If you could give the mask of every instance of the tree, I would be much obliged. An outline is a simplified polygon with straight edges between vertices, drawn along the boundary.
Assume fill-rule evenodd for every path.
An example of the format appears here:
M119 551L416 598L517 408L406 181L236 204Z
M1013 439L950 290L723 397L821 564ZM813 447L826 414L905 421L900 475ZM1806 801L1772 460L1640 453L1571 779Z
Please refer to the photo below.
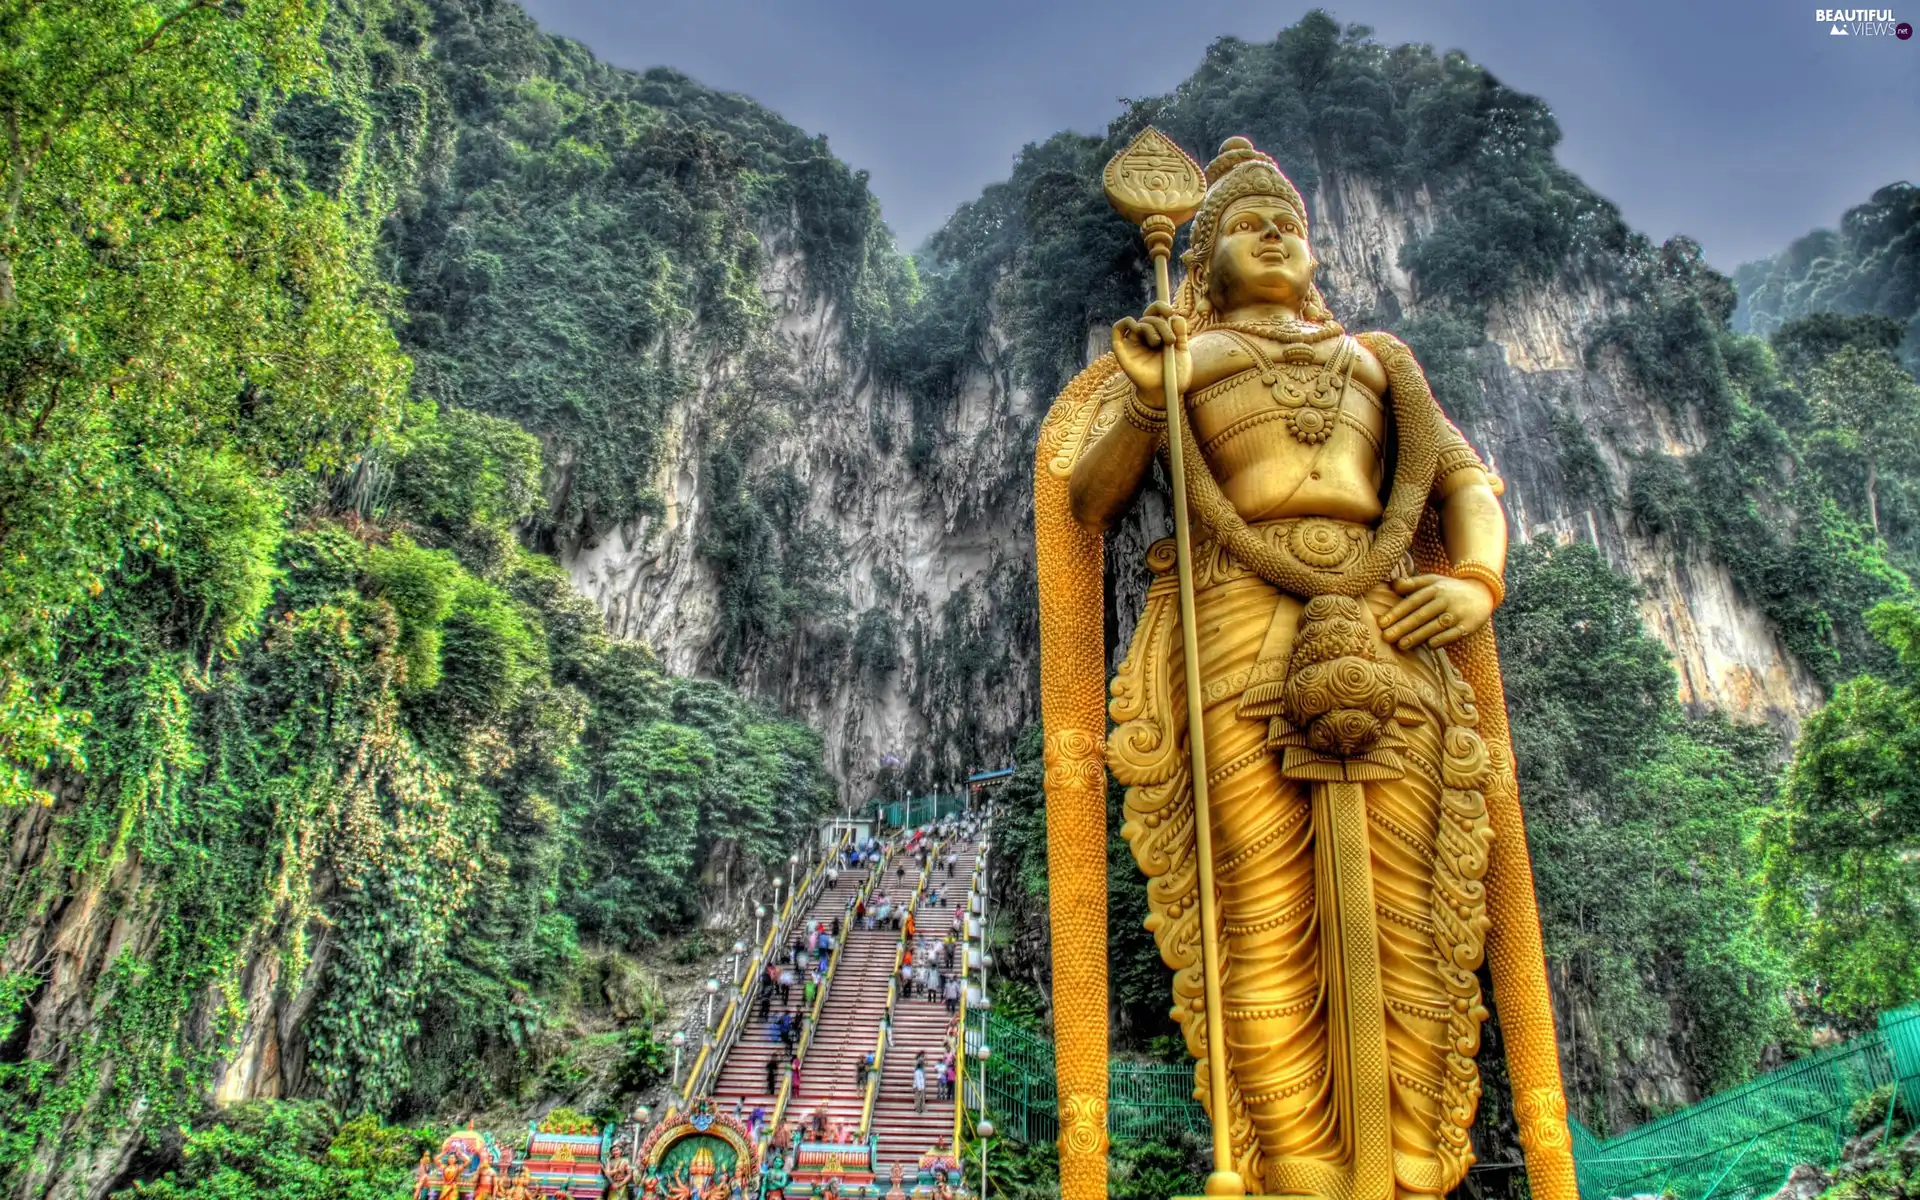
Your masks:
M1876 537L1880 535L1878 488L1882 472L1895 471L1908 475L1920 469L1920 387L1888 351L1846 345L1811 372L1815 417L1841 446L1860 455L1865 465L1865 495L1870 525Z
M263 141L286 94L320 79L319 10L304 3L84 0L80 3L0 5L0 766L0 805L51 798L31 780L34 771L83 764L87 714L63 702L58 681L63 632L73 611L120 576L160 568L187 577L209 562L238 571L243 603L183 610L202 661L231 647L265 605L264 575L274 536L234 541L218 520L196 521L195 513L250 511L249 529L277 526L278 471L328 470L345 462L396 410L408 378L370 268L373 228L336 199L262 171L249 138Z
M1831 701L1805 724L1780 802L1763 831L1765 914L1774 933L1791 949L1805 993L1817 1011L1847 1023L1865 1023L1876 1013L1920 996L1920 602L1907 599L1877 605L1866 618L1875 637L1894 652L1897 666L1884 677L1864 673L1837 688Z

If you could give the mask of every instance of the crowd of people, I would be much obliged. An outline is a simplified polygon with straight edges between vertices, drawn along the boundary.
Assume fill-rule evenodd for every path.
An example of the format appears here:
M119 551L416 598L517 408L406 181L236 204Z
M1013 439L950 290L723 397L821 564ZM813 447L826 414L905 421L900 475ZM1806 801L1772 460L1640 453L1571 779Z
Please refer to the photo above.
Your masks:
M961 962L965 952L965 879L956 881L961 845L977 844L983 833L983 817L962 813L883 840L869 836L844 847L837 866L881 871L891 862L893 890L886 889L887 876L882 873L867 896L850 896L844 918L815 922L794 936L767 967L758 996L759 1018L768 1022L767 1038L781 1047L766 1060L766 1092L778 1096L783 1077L789 1081L789 1104L802 1096L802 1046L817 999L845 930L899 930L902 944L897 1000L942 1003L950 1017L936 1061L925 1047L915 1048L912 1084L916 1112L924 1112L929 1084L941 1100L953 1100L957 1083L962 1001ZM788 1150L796 1138L839 1142L850 1132L833 1126L817 1107L807 1117L786 1121L773 1134L774 1144ZM923 875L928 879L922 908L951 909L951 924L937 933L928 931L913 910L913 897ZM770 1116L762 1105L746 1106L744 1097L734 1107L758 1138ZM864 1093L878 1064L871 1051L856 1064L855 1088ZM886 1054L893 1051L893 1029L888 1014L880 1018Z

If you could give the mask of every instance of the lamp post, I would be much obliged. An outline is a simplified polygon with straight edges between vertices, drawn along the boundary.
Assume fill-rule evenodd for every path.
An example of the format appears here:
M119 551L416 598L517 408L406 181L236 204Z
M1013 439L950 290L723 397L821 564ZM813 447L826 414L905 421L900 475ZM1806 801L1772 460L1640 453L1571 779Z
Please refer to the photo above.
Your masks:
M633 1126L632 1144L630 1153L637 1162L644 1130L651 1116L651 1110L647 1105L642 1104L635 1107L631 1115Z
M714 999L720 987L717 978L710 976L703 985L706 996L706 1001L704 1029L708 1031L712 1029Z
M986 992L987 977L985 968L990 964L988 906L989 897L988 880L990 839L983 838L980 844L980 873L979 906L981 933L981 947L982 965L981 986L983 998Z
M679 1086L679 1077L683 1051L686 1041L686 1034L682 1031L675 1031L670 1040L674 1050L673 1085L677 1090Z
M798 869L799 855L797 852L789 856L789 878L791 882L790 902L797 899L797 892L799 885L799 874Z
M987 1194L987 1160L988 1142L995 1131L994 1125L986 1115L987 1091L987 1069L992 1050L983 1039L975 1054L979 1064L979 1102L977 1107L976 1132L980 1146L980 1178L979 1197L983 1200Z
M772 907L775 921L779 921L780 903L779 893L783 883L782 877L777 876L772 879L773 894L772 899Z
M762 939L761 923L767 912L766 905L756 904L754 910L754 915L756 922L756 933L754 941L757 946Z
M741 982L741 974L740 967L747 950L746 943L737 939L732 948L733 959L732 982L737 987Z

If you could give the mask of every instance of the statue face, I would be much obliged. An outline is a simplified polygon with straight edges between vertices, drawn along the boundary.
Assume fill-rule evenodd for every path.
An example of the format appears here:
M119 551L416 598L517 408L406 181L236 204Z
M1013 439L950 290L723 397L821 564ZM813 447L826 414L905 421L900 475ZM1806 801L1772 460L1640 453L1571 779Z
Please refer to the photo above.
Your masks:
M1308 243L1305 225L1291 207L1276 197L1250 196L1234 201L1221 216L1208 273L1209 298L1216 311L1223 312L1251 304L1301 305L1308 296L1316 266Z

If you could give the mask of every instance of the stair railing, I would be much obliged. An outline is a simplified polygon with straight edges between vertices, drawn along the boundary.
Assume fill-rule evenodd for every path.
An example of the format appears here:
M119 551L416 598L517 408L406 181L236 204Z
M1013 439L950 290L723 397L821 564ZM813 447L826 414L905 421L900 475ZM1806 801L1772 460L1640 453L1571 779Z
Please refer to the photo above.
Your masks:
M960 969L959 982L960 1002L957 1010L958 1026L955 1048L955 1066L953 1135L950 1143L958 1156L961 1139L967 1068L966 1022L969 967L967 928L973 918L973 903L981 881L981 859L976 855L966 891L959 950ZM982 954L987 953L984 921L982 927Z
M703 1039L702 1048L677 1100L679 1107L689 1106L693 1097L707 1093L722 1064L744 1031L756 987L764 985L765 966L771 961L774 949L788 940L795 922L808 911L825 884L827 873L845 849L851 837L851 830L844 831L831 849L813 866L804 884L796 882L782 911L757 950L752 963L737 986L713 1034Z
M903 915L902 930L891 967L888 995L882 1018L882 1026L876 1037L875 1066L869 1078L856 1139L861 1142L870 1140L872 1116L876 1101L879 1082L885 1066L885 1059L896 1006L899 996L899 974L908 942ZM916 885L906 904L906 914L911 916L915 912L931 878L937 851L930 851L927 863L916 880ZM943 839L937 846L943 849L946 843Z
M795 1050L794 1057L803 1067L833 981L845 956L846 934L851 932L849 920L842 920L843 935L836 942L826 973L817 991L807 1025ZM782 1079L771 1118L759 1145L763 1151L773 1132L781 1127L791 1097L792 1075L790 1069ZM851 914L857 902L868 898L891 854L883 854L847 906L847 912Z

